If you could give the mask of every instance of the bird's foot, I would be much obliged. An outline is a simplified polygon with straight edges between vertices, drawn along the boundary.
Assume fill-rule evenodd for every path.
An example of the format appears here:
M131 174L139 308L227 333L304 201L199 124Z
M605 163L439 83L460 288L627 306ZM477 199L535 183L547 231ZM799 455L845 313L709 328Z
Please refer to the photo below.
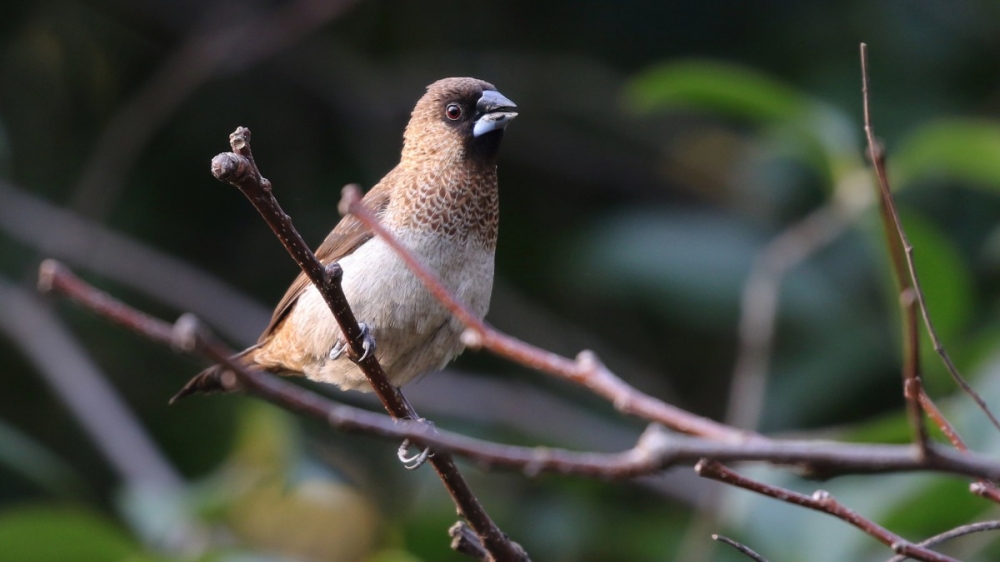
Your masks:
M424 448L415 454L410 454L409 450L412 445L409 439L405 439L400 446L397 452L397 457L407 470L414 470L420 468L433 454L429 447ZM423 418L419 418L415 421L425 424L433 428L433 422Z
M359 363L363 361L375 352L376 346L376 342L372 331L367 324L363 322L359 322L359 326L362 334L362 344L363 352L360 358L356 358L355 362Z
M356 363L360 363L366 359L375 352L376 346L376 342L371 330L365 322L358 322L362 333L362 344L363 354L358 358L350 358ZM339 359L342 355L350 349L346 340L342 334L330 350L327 357L331 360Z

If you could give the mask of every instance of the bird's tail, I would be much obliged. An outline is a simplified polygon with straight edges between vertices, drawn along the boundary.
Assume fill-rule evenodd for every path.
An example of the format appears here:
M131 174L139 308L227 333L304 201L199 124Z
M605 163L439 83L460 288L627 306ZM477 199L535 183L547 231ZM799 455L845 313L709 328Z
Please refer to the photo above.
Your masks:
M173 404L182 398L193 394L223 392L231 392L241 388L234 373L222 365L215 365L202 371L190 380L170 399L169 403ZM253 346L233 356L232 360L244 365L252 365L254 361L253 352L257 350L257 346Z

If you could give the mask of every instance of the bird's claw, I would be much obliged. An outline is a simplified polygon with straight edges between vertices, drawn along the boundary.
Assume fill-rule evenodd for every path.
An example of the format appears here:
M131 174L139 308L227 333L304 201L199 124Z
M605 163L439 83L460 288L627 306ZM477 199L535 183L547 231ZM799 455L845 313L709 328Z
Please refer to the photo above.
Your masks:
M362 362L374 353L376 348L376 343L371 329L364 322L359 322L359 326L361 330L363 352L360 357L351 359L356 363ZM343 335L341 335L330 350L327 357L331 360L337 360L349 349L349 345Z
M340 358L343 354L347 346L346 340L341 337L336 340L336 342L330 350L327 357L331 360L336 360Z
M409 439L405 439L400 446L397 452L397 457L407 470L415 470L421 467L433 454L429 447L425 447L417 453L412 455L408 453L412 444ZM433 423L423 417L416 420L421 423L426 424L433 427Z
M376 342L372 331L367 324L363 322L359 322L359 326L361 330L363 354L354 361L358 363L362 362L375 352L376 346Z

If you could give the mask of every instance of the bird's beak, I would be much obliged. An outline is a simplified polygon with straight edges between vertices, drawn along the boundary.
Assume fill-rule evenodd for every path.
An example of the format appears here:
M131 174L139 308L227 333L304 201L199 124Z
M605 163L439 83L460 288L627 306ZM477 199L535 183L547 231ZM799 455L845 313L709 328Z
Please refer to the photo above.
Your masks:
M517 116L516 105L510 100L495 90L485 90L476 105L476 112L477 116L473 130L473 136L477 137L493 131L504 129L513 118Z

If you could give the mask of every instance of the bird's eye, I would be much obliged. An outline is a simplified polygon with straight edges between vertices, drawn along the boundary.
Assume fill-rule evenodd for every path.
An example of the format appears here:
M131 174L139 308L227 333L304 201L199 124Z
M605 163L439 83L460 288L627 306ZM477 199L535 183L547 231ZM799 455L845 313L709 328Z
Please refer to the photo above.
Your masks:
M445 112L446 116L451 120L456 120L460 118L462 114L462 109L460 105L453 103L447 106Z

